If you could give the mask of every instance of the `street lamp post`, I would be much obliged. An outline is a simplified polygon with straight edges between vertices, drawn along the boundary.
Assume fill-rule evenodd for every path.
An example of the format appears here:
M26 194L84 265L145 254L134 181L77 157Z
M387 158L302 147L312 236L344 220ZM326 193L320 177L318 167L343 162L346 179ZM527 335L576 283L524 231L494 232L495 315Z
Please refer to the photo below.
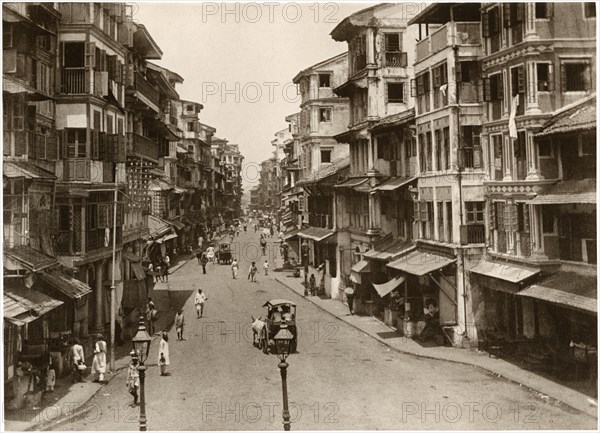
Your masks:
M139 373L140 387L140 406L139 429L141 431L147 431L147 422L145 410L145 376L146 368L144 364L148 356L150 347L151 339L150 335L146 331L144 323L144 318L143 315L140 319L137 334L132 338L133 348L135 353L140 361L137 369Z
M291 351L291 345L294 335L289 331L285 325L282 325L280 329L273 339L274 339L277 355L280 360L278 366L280 370L282 382L283 410L282 414L284 431L290 431L291 424L290 419L290 415L288 406L287 379L287 370L288 364L286 360Z
M301 244L302 254L302 258L304 269L304 296L308 296L309 293L308 288L308 276L307 278L308 270L308 254L309 246L308 242L305 238Z

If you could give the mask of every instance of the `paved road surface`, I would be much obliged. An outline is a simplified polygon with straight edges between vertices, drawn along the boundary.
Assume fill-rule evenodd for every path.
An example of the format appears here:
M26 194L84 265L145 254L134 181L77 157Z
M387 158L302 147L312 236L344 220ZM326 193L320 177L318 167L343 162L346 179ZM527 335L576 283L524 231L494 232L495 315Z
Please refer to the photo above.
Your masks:
M595 420L564 407L559 407L516 385L469 366L418 358L398 353L329 315L290 291L268 276L261 275L263 258L258 255L257 235L248 233L236 239L234 250L241 259L240 279L232 280L230 266L209 264L207 275L202 275L200 266L192 260L170 278L171 291L189 291L202 288L208 296L204 317L196 320L192 294L185 306L186 324L183 343L176 341L174 329L170 334L172 377L161 377L156 365L158 340L154 339L149 365L147 383L147 413L149 430L281 430L281 382L276 355L265 355L251 344L250 317L263 314L262 303L271 298L287 298L298 303L298 319L301 332L297 353L289 357L288 384L293 430L386 429L419 429L452 430L475 429L594 429ZM122 378L117 377L92 399L84 416L56 428L60 430L136 430L139 410L130 406L131 398L125 387L125 373L120 373ZM259 274L258 283L249 283L246 278L250 259L258 259Z

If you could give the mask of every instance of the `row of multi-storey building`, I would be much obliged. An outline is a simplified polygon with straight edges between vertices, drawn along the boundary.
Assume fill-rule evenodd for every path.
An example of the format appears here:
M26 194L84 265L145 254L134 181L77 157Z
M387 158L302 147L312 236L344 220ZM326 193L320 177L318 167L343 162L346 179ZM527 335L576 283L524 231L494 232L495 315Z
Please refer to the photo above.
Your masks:
M240 214L242 154L237 146L215 136L216 129L200 122L202 104L182 99L175 87L184 81L180 75L154 63L163 53L146 28L132 17L130 7L123 3L28 3L3 3L3 173L4 191L3 226L4 308L4 378L8 383L14 376L16 362L39 359L40 353L53 352L58 360L69 336L86 342L88 335L109 329L111 315L125 329L130 315L136 323L153 280L145 275L146 265L197 248L197 238ZM115 294L115 311L111 311L110 296Z
M522 348L532 362L551 356L573 360L573 348L585 347L586 357L595 352L597 313L596 264L596 20L594 3L435 3L417 10L414 4L380 4L348 16L331 31L331 38L347 45L347 52L304 69L293 78L302 96L300 111L285 118L289 126L271 159L263 163L264 180L254 191L253 207L279 212L285 239L299 260L323 280L327 296L343 300L345 287L355 288L354 311L377 316L408 336L418 335L433 316L441 341L460 347L476 342Z

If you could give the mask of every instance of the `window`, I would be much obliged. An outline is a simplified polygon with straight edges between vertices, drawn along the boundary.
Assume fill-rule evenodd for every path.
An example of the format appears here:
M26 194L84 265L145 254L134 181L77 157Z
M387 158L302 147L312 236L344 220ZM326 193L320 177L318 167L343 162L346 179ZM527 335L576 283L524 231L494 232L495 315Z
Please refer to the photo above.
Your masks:
M12 120L12 124L13 130L24 130L25 103L23 99L19 97L14 98L13 111Z
M449 127L445 127L443 130L443 151L444 169L449 170L450 168L450 144Z
M554 156L552 142L549 140L545 140L538 143L538 153L539 157L552 157Z
M448 64L444 63L443 64L433 69L433 85L434 89L437 89L448 82L447 71L447 65Z
M555 217L554 212L552 208L548 206L544 206L542 209L542 225L543 233L548 234L555 234Z
M538 91L552 91L554 86L553 85L553 78L551 70L552 69L552 65L548 63L538 63L537 66Z
M319 121L322 122L331 122L332 120L332 108L328 107L324 108L320 108L319 111Z
M417 76L417 96L425 95L426 94L430 92L430 87L429 72Z
M596 17L596 13L595 2L588 2L584 3L584 14L585 18L594 18Z
M586 62L580 62L574 63L564 63L561 67L561 84L563 92L576 91L586 91L591 89L591 82L590 65Z
M484 221L484 202L465 202L466 218L467 224L482 224Z
M186 110L189 112L193 112L194 110L194 106L193 104L189 104L186 106Z
M332 150L330 149L321 149L320 154L321 152L321 163L328 163L332 162L331 160Z
M79 157L84 158L86 157L86 129L82 128L70 128L65 130L66 132L66 157L71 158L75 158Z
M529 211L527 207L527 204L523 203L517 203L517 231L524 233L529 233L530 231Z
M325 73L320 73L319 76L319 87L324 88L330 88L331 86L331 74Z
M84 54L84 43L65 43L63 52L64 56L64 61L63 63L64 67L68 68L85 67Z
M101 112L96 110L94 110L93 115L93 129L97 131L101 131Z
M387 83L387 96L388 102L392 102L400 103L404 102L404 83Z
M109 134L113 134L114 132L113 118L111 115L107 115L106 120L106 133Z
M548 3L542 3L544 2L540 3L535 3L535 18L538 19L548 19L549 17L549 7Z
M13 24L5 21L4 23L3 30L3 48L5 49L14 47L13 46Z
M188 122L187 125L187 131L189 132L193 132L194 130L194 122Z
M503 87L502 74L496 74L489 76L485 81L485 96L486 101L493 102L499 101L503 99L504 93Z
M384 62L386 67L407 67L408 63L407 54L406 52L402 52L402 33L386 33L384 42L385 44L385 57Z

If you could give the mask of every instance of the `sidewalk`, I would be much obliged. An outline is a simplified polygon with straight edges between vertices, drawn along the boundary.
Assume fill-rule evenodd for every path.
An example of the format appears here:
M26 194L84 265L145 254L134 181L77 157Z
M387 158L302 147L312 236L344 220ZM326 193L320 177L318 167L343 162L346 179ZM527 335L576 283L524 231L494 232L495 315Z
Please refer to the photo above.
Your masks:
M559 384L533 373L520 368L504 360L490 357L484 352L440 346L430 347L424 347L411 339L404 337L377 319L367 316L350 315L347 304L333 299L323 299L317 296L309 296L305 298L332 315L388 346L400 352L417 356L471 365L481 368L537 392L543 400L553 399L597 419L598 415L598 408L590 403L590 398L586 395ZM285 286L302 296L305 291L301 279L292 277L285 274L280 274L274 278Z
M45 393L42 398L42 405L33 409L23 409L5 414L4 423L4 431L22 431L41 430L55 423L62 422L67 418L76 416L83 408L86 402L102 389L103 385L93 382L93 375L88 373L83 382L73 383L72 375L68 374L56 380L55 393ZM115 372L106 372L105 377L106 381L111 381L117 376L119 372L128 366L130 359L129 354L131 347L127 344L115 348ZM90 370L93 358L91 356L86 362ZM109 359L107 359L107 368L109 368Z
M89 374L82 383L72 383L72 375L68 374L56 381L55 393L45 393L40 408L32 409L25 409L5 414L4 421L4 431L37 431L50 428L78 415L85 410L85 404L102 389L103 385L93 382L93 377ZM115 349L115 371L106 374L105 378L109 382L118 376L119 372L129 367L131 346L129 341L122 346ZM195 254L181 259L169 270L170 275L192 260L196 260ZM171 317L164 317L167 322L173 322ZM168 287L168 283L157 283L157 286L163 284ZM90 358L87 363L89 367L93 358ZM219 239L220 243L225 235ZM154 339L159 338L154 335ZM166 327L171 325L167 323Z

